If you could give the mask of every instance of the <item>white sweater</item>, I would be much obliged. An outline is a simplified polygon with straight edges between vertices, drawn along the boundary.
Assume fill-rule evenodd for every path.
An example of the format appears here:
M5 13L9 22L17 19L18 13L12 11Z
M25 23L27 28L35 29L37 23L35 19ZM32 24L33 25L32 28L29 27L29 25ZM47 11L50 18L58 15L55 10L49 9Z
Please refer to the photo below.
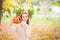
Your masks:
M26 24L26 30L23 29L20 25L21 24L13 24L11 28L11 32L14 34L16 34L16 40L29 40L30 33L30 29L29 25Z

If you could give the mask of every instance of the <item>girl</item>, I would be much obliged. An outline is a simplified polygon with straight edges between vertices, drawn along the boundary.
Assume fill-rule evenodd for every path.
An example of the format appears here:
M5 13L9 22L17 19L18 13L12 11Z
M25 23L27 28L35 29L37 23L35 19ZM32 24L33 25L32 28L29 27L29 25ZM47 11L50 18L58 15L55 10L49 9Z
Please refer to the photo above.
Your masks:
M26 12L22 12L24 13L21 13L20 18L20 22L17 26L16 24L15 27L11 27L11 29L12 33L16 33L16 40L29 40L30 32L29 19L29 17L27 13ZM14 30L13 31L13 29L14 29Z
M23 29L25 33L25 36L26 40L29 40L30 35L30 31L29 20L29 15L25 12L24 12L20 15L21 19L21 23L20 24Z

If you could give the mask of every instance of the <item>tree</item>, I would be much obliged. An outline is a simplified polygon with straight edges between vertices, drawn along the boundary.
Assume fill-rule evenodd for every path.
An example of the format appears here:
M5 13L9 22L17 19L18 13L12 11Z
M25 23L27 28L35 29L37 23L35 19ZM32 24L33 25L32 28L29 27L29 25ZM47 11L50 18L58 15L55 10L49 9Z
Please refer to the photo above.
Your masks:
M7 0L9 1L5 0L4 0L2 4L2 10L5 11L3 12L8 11L9 15L10 15L11 10L10 7L14 7L16 3L16 2L12 0Z

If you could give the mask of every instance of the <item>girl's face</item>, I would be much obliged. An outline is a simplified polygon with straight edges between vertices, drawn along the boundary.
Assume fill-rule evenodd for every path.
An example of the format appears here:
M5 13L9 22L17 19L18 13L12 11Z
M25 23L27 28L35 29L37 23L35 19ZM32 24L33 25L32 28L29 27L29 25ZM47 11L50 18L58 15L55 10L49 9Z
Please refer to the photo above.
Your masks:
M22 14L22 21L27 21L28 19L28 15L26 14Z

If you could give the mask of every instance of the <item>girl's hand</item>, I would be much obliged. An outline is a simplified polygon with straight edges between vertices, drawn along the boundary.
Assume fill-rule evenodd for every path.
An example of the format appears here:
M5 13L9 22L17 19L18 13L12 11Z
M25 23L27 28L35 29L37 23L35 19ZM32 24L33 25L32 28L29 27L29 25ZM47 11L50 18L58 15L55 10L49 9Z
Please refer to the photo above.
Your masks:
M25 31L26 29L26 25L25 24L21 24L21 26Z

